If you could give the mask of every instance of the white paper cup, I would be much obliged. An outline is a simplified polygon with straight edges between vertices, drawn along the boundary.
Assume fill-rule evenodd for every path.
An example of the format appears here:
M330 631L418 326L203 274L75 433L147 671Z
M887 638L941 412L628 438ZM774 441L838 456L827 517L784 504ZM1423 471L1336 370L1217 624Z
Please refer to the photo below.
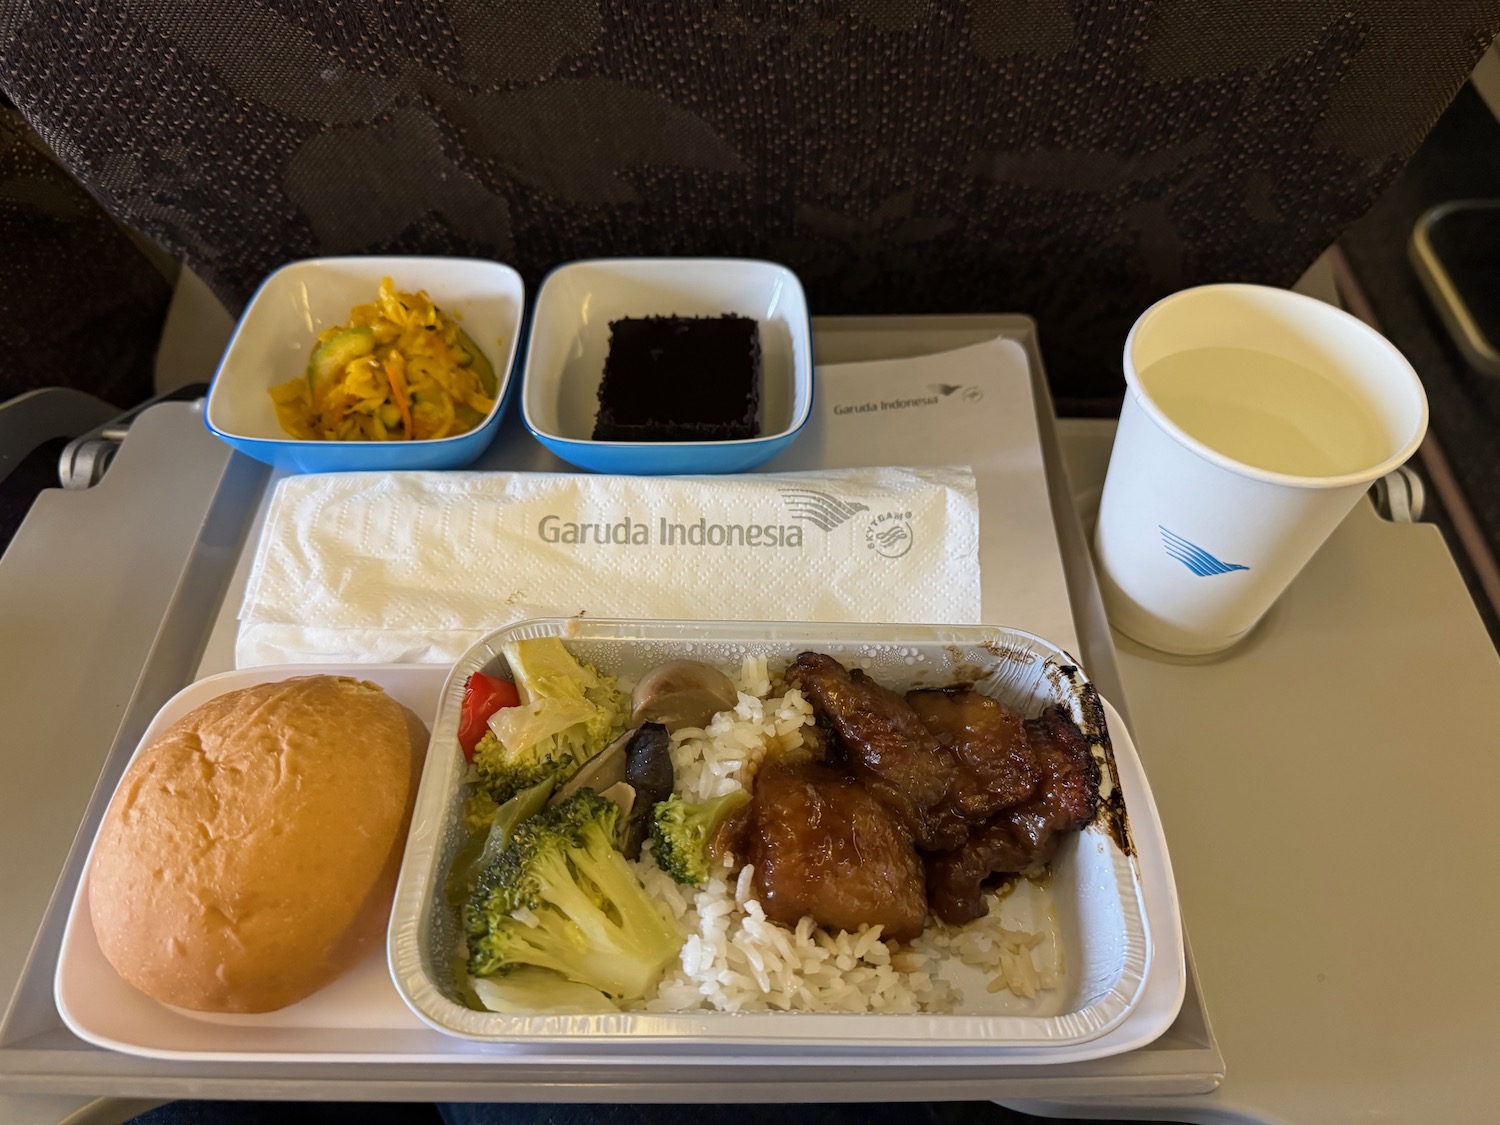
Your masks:
M1095 542L1101 589L1112 626L1151 648L1182 654L1203 654L1225 649L1247 634L1374 481L1402 464L1418 448L1427 428L1427 400L1417 375L1394 346L1359 320L1330 305L1286 290L1226 283L1185 290L1157 302L1138 319L1125 343L1124 371L1128 387L1102 497ZM1141 375L1165 357L1203 348L1240 348L1277 356L1308 368L1353 394L1378 438L1368 445L1368 462L1336 475L1298 475L1258 468L1210 447L1173 421L1143 385ZM1204 394L1220 393L1206 380Z

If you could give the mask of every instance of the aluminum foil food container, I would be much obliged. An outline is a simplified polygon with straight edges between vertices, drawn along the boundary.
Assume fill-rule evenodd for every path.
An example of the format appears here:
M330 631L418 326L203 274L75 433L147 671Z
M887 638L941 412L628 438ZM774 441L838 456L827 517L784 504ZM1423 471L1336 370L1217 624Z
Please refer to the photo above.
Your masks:
M1072 657L1037 636L1004 628L883 624L625 621L568 618L517 623L479 642L455 665L442 694L394 904L388 951L395 987L417 1015L440 1031L476 1040L510 1043L548 1042L788 1047L801 1043L827 1048L889 1048L903 1044L983 1049L1078 1044L1117 1027L1140 999L1153 950L1130 832L1100 699ZM1004 924L1046 933L1044 947L1058 973L1058 985L1029 999L987 990L980 972L953 961L945 969L965 997L953 1013L855 1014L788 1012L625 1012L590 1015L507 1015L471 1010L461 1002L451 972L461 924L443 896L445 874L462 839L466 765L456 740L465 681L475 671L506 675L501 646L514 639L559 635L575 655L606 673L635 678L664 661L689 657L736 671L745 656L765 656L773 671L807 649L823 652L897 690L967 683L1033 717L1054 703L1064 706L1087 738L1100 769L1100 802L1095 821L1063 843L1039 892L1013 896L1024 915Z

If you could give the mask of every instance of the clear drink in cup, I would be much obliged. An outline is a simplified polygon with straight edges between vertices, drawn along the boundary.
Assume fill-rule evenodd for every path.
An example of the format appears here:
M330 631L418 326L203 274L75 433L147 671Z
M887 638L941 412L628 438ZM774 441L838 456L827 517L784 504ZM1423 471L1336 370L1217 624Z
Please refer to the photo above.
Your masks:
M1094 542L1102 591L1112 626L1143 644L1172 653L1201 654L1228 648L1251 629L1374 480L1398 467L1416 450L1426 431L1427 404L1419 379L1395 347L1356 318L1320 301L1279 289L1226 283L1186 290L1159 301L1139 318L1126 341L1124 367L1128 389L1104 490Z

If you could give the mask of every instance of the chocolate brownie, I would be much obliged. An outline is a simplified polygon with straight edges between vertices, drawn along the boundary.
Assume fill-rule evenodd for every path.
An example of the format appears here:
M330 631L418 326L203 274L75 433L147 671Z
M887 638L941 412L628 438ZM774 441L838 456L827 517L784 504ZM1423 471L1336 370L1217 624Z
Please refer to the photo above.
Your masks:
M592 439L604 441L702 441L740 439L757 437L761 374L761 353L757 322L750 318L727 314L717 317L654 316L611 321L609 349L598 394L600 406Z

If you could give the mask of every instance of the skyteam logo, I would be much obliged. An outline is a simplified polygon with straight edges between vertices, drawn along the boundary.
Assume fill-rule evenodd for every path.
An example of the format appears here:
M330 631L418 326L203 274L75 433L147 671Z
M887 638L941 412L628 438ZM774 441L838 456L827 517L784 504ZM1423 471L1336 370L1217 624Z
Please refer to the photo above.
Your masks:
M867 505L857 502L849 502L825 492L809 489L781 489L781 496L793 519L812 524L826 532L831 532L851 521L855 516L871 511ZM913 543L912 512L897 510L871 517L864 533L866 547L882 557L893 559L902 557L911 550Z
M1251 569L1246 565L1224 562L1189 541L1159 525L1159 529L1167 555L1184 565L1199 578Z
M808 489L781 489L781 497L793 517L813 524L826 532L841 526L858 513L868 511L868 506L855 502L846 502L824 492Z
M895 511L882 514L874 518L866 529L866 547L884 558L897 559L908 553L913 545L913 531L910 511Z

